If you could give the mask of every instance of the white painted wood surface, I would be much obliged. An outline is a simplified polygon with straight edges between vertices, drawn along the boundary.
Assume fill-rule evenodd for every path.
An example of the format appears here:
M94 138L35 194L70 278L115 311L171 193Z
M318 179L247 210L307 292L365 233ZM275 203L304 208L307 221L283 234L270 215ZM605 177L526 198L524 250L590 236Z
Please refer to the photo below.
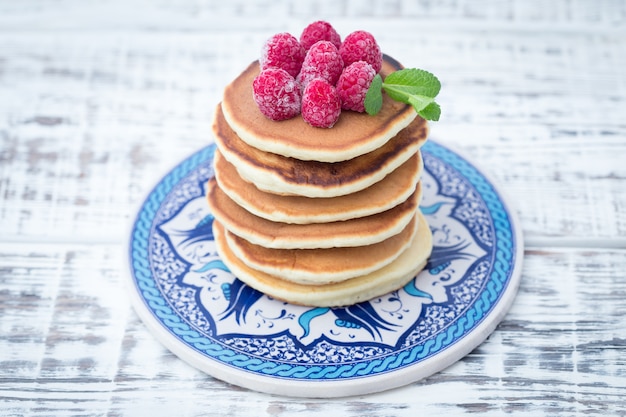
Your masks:
M244 2L116 0L1 1L0 6L0 416L162 416L338 415L351 416L479 415L494 416L512 413L531 416L626 415L626 19L626 1L381 1ZM334 400L291 399L252 392L225 384L189 367L161 346L139 321L126 298L123 244L127 237L126 225L141 198L168 168L211 141L210 121L224 85L257 55L261 43L272 33L285 30L297 34L310 20L327 19L343 34L362 28L374 33L385 51L407 65L430 69L442 79L442 120L432 126L432 136L462 151L503 186L517 210L527 240L521 289L511 311L489 339L457 364L418 383L378 394Z

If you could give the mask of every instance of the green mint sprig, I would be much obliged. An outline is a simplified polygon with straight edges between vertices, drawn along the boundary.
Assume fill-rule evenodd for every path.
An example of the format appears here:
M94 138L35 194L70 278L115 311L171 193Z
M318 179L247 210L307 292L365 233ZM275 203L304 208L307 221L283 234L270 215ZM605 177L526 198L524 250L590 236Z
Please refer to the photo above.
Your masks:
M440 82L434 75L427 71L413 68L408 68L393 72L386 77L384 81L378 73L373 80L366 94L364 104L366 112L371 115L377 114L381 110L383 98L382 93L383 90L394 100L407 104L412 105L418 114L425 119L435 121L439 120L441 110L438 104L434 100L440 90L441 86Z

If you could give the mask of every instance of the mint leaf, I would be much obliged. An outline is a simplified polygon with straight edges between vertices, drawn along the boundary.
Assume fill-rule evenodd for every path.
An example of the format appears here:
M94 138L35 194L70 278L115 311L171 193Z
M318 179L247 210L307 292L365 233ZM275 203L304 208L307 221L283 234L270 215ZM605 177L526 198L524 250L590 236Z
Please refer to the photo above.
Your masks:
M411 94L423 95L432 98L436 97L440 90L441 86L440 82L434 75L427 71L414 68L407 68L392 73L387 76L384 82L384 85L391 86L393 85L395 89Z
M382 106L382 97L381 88L391 99L413 106L416 112L425 119L435 121L439 120L441 110L438 104L433 101L440 91L441 85L438 79L434 75L427 71L413 68L407 68L392 73L387 76L383 82L379 74L377 74L366 94L365 103L365 107L368 114L373 115L377 114Z
M420 95L407 95L406 98L406 103L412 105L418 113L434 102L434 99L432 98Z
M367 92L365 97L364 104L365 109L368 114L373 115L377 114L380 110L382 106L383 99L382 94L382 79L380 74L376 74Z
M440 107L437 103L433 102L417 113L421 116L421 117L427 120L438 121L440 116L441 111Z

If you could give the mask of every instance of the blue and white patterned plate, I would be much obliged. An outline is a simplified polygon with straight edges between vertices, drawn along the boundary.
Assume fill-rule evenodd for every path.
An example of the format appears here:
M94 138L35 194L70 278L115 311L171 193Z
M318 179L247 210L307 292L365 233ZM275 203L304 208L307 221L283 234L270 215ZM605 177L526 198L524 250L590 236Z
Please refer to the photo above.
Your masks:
M245 285L230 273L217 255L212 233L212 217L205 200L205 184L212 175L213 144L199 151L170 171L148 195L133 222L129 245L131 292L135 310L158 340L185 361L216 378L254 390L291 396L330 397L364 394L401 386L433 374L460 359L486 339L503 317L514 298L520 278L523 242L515 217L494 185L468 161L449 149L431 140L423 148L424 165L422 210L433 232L434 248L425 270L403 288L376 299L344 308L315 308L292 305L270 298Z

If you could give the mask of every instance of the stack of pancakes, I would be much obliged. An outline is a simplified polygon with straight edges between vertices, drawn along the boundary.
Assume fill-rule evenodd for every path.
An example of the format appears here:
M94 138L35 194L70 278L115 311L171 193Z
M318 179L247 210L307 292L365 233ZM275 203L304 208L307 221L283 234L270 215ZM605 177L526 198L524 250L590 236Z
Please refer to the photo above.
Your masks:
M348 305L373 298L402 287L423 268L433 247L429 228L419 209L423 163L419 149L427 139L428 125L411 107L385 97L382 109L376 116L346 111L332 129L312 128L300 117L278 122L269 120L260 113L253 99L252 81L259 72L258 63L253 63L225 89L223 101L216 110L213 128L217 147L214 160L215 176L209 182L207 199L215 219L213 228L218 251L223 261L237 277L252 287L272 297L297 304L316 306L335 306ZM399 64L386 56L381 71L382 76L400 68Z

